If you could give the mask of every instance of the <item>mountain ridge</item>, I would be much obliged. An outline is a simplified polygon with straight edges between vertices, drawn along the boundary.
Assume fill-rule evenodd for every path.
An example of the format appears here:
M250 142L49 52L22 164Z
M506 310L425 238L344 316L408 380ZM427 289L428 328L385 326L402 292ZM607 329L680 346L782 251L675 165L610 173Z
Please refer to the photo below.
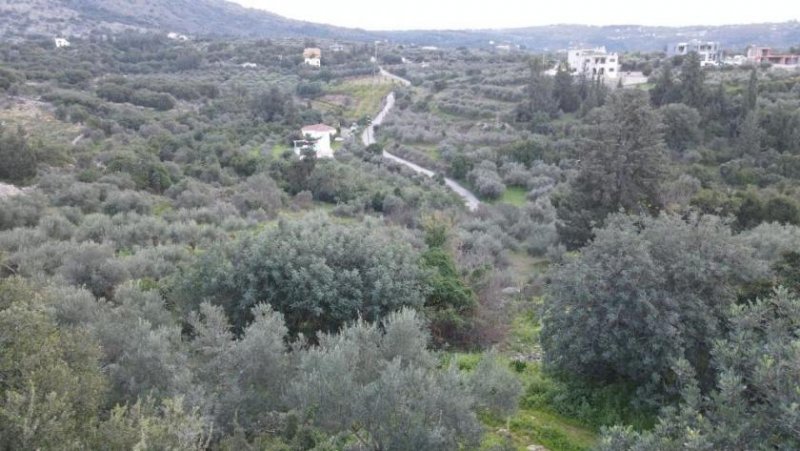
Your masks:
M615 51L663 51L668 44L693 38L721 41L725 48L740 49L750 44L768 45L781 48L800 45L800 21L776 23L672 27L628 24L598 26L594 25L560 24L503 29L372 31L294 20L263 10L248 8L227 0L26 0L0 0L0 35L54 35L81 36L98 29L176 32L199 36L231 36L255 38L310 38L358 41L388 40L405 44L434 45L443 47L488 46L490 41L519 45L531 50L553 51L579 45L594 46L603 45Z

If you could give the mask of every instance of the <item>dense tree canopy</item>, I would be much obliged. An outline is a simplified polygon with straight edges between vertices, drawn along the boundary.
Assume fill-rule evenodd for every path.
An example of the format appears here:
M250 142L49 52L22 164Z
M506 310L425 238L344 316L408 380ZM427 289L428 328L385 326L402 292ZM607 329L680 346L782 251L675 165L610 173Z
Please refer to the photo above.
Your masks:
M599 450L646 450L653 449L672 450L695 449L794 449L800 446L800 413L797 408L800 401L800 363L797 351L800 326L800 300L784 289L779 289L772 296L747 305L732 307L729 312L730 332L714 344L711 365L714 369L715 389L707 395L701 392L690 365L685 361L677 361L675 369L682 386L680 406L666 408L653 431L638 433L626 428L617 427L605 432Z
M674 216L649 217L616 215L609 219L605 227L597 230L595 240L583 250L578 258L554 270L543 313L542 345L546 364L555 370L605 382L627 381L656 392L667 389L673 377L671 366L678 359L687 359L703 382L709 382L708 363L713 342L722 336L726 311L735 302L740 285L766 277L767 265L754 258L752 249L740 244L727 225L711 215L687 220Z
M410 237L401 230L381 226L374 222L355 224L339 224L324 216L319 215L298 221L280 221L276 226L254 236L244 238L230 249L216 249L203 256L191 271L176 281L175 301L187 309L196 308L198 301L207 300L223 307L239 329L250 322L249 309L264 301L283 314L291 332L312 335L318 331L335 331L344 324L358 318L373 321L402 306L421 307L424 301L423 273L418 265L419 255L408 243Z
M657 212L662 205L661 187L665 174L665 159L661 123L644 94L638 91L622 91L612 96L608 106L597 111L592 118L586 138L582 144L585 150L581 160L580 172L571 183L568 192L553 201L558 209L559 231L562 241L572 248L579 247L592 237L592 227L602 225L607 215L621 210L636 214Z

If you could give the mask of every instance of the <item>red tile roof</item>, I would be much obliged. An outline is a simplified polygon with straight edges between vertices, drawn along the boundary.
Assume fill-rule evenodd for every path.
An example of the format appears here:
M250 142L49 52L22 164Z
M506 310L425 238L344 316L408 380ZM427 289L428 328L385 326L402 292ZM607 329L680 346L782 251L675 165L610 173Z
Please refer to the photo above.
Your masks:
M301 130L303 132L336 132L336 129L327 125L323 124L316 124L303 127Z

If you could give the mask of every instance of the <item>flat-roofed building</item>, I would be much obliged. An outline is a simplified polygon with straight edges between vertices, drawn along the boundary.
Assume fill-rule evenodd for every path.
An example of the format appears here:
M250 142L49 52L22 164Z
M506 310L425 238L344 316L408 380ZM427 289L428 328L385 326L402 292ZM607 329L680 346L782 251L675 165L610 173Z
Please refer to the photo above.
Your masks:
M619 71L619 57L617 53L611 53L607 52L605 47L598 47L589 49L568 49L567 60L571 72L576 75L583 74L592 77L597 76L611 78L617 78Z

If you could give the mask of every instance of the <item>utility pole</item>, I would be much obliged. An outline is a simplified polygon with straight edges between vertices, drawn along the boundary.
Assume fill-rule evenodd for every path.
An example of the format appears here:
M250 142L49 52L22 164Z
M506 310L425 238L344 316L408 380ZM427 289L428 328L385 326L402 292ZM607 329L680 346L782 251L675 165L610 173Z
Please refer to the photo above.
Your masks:
M374 83L377 84L378 82L379 69L378 54L378 47L379 41L375 39L374 44Z

